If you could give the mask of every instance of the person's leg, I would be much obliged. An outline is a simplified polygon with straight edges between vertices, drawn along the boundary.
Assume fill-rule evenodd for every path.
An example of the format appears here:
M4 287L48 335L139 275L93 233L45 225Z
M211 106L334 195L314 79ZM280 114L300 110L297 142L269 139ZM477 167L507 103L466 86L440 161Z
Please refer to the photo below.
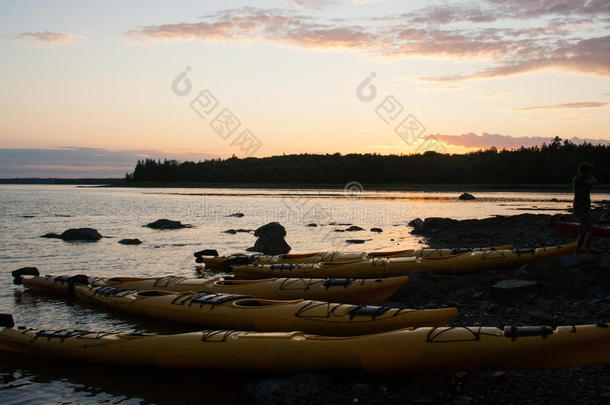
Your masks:
M584 230L584 238L582 242L585 247L585 251L587 254L591 253L590 247L592 236L594 226L592 220L590 211L585 211L582 216L582 223Z
M578 236L576 241L576 245L575 254L579 254L581 250L581 247L586 236L587 230L587 216L584 211L579 209L575 209L574 214L578 219L580 224L579 225L579 231Z
M576 247L574 251L574 254L579 254L580 252L581 246L585 236L585 234L579 231L579 233L576 242Z
M592 231L590 231L586 233L584 238L583 243L585 247L585 252L588 254L592 253L591 252L591 247L590 249L592 235Z

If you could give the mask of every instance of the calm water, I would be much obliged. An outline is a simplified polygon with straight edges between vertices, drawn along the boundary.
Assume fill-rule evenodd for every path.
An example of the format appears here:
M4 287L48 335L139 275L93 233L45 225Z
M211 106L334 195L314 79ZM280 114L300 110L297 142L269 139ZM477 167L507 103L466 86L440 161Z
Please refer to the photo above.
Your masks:
M348 195L341 190L148 189L129 189L64 186L11 186L0 186L0 284L0 307L2 312L12 313L17 324L37 327L173 333L190 330L182 326L149 321L105 312L83 305L68 305L64 300L32 294L13 284L9 272L22 266L35 266L44 274L84 274L109 277L114 276L197 275L192 252L205 248L216 248L221 254L242 251L253 244L255 239L251 233L225 234L226 229L252 229L271 221L280 221L287 229L287 240L295 252L326 249L369 250L421 246L406 224L413 218L439 216L461 219L513 214L526 212L545 213L564 212L569 205L571 196L564 193L476 192L477 200L465 202L457 200L458 192L366 192ZM200 372L182 372L163 370L116 370L104 367L26 361L0 355L0 403L148 403L197 402L203 399L239 401L248 397L240 387L257 377ZM106 238L94 243L72 243L38 237L49 232L60 233L71 227L94 227ZM160 218L178 220L193 225L190 229L158 231L141 226ZM327 225L332 222L358 225L366 229L359 232L334 232L347 225ZM140 238L144 244L137 246L125 246L117 243L120 238ZM366 239L366 244L349 246L345 239ZM597 194L593 200L610 199L610 194ZM383 233L369 232L370 227L382 227ZM178 401L172 394L176 389L183 393ZM243 218L227 217L237 212L245 214ZM310 223L318 223L318 227L305 227Z

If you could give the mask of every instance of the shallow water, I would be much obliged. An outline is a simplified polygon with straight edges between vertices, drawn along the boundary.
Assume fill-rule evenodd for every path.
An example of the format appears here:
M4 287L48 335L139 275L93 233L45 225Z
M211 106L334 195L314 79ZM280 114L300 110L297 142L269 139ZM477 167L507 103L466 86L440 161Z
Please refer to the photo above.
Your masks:
M14 314L16 324L44 328L64 328L161 333L172 333L193 330L183 326L145 320L102 311L85 305L67 303L62 299L30 293L13 284L9 272L22 266L35 266L44 274L84 274L108 277L112 276L197 275L192 252L206 248L216 248L221 254L242 251L253 244L255 239L251 233L225 234L226 229L252 229L271 221L280 221L287 229L287 240L294 252L329 249L356 250L372 250L421 247L419 239L409 234L410 228L406 225L411 219L438 216L465 219L530 212L537 213L565 212L572 195L565 193L512 192L476 192L477 200L461 202L456 192L368 192L350 194L340 190L148 189L80 187L71 186L1 185L0 189L0 263L0 311ZM0 403L184 403L210 400L240 401L247 397L242 386L257 376L158 370L117 370L106 367L50 363L6 357L3 353L0 357ZM97 242L65 242L55 239L44 239L39 236L49 232L60 233L72 227L93 227L106 237ZM188 229L160 231L141 226L160 218L179 220L194 226ZM332 222L362 226L366 230L357 232L334 232L348 225L328 225ZM127 246L116 243L123 238L140 238L144 244L137 246ZM366 244L348 245L346 239L366 239ZM593 200L610 199L609 194L595 194ZM383 233L369 232L370 227L382 227ZM237 212L245 214L242 218L227 216ZM174 395L176 388L182 393L179 399ZM306 227L310 223L317 223L318 227Z

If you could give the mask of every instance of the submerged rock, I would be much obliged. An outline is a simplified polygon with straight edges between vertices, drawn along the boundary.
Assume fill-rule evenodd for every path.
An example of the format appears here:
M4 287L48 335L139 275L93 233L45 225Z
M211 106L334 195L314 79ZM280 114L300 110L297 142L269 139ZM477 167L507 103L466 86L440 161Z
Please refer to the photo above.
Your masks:
M96 241L102 238L102 236L96 229L90 228L72 228L65 231L62 234L48 233L40 237L47 238L56 238L61 239L65 241Z
M315 223L311 223L306 225L308 227L315 227L319 226Z
M239 218L244 217L244 214L240 212L236 212L238 213L234 213L232 214L226 216L228 217L235 217Z
M277 222L272 222L255 229L254 236L258 237L253 247L248 248L247 251L253 251L260 252L264 254L274 255L287 253L292 249L285 240L286 232L284 226Z
M229 229L224 231L224 233L232 234L241 233L248 233L253 231L249 229L244 229L238 228L240 229Z
M188 224L183 224L179 221L175 221L167 219L159 219L153 222L146 225L144 225L153 229L165 230L170 229L176 229L189 228L192 226Z
M350 239L346 240L346 243L353 244L362 244L366 242L366 240L358 239Z
M136 238L132 238L134 239L123 239L118 241L118 243L126 245L137 245L142 244L142 241Z

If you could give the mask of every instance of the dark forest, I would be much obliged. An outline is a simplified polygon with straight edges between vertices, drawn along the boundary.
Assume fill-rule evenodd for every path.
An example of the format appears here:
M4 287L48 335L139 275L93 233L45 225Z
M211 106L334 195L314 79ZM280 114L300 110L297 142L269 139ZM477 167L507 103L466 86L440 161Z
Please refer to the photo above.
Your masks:
M594 164L594 174L600 183L608 185L610 178L610 145L576 144L556 138L550 144L514 150L498 150L494 148L463 154L441 154L434 152L406 155L357 154L300 154L275 156L260 158L241 158L215 159L196 162L161 161L150 159L138 161L133 173L127 174L125 179L127 184L150 183L183 183L288 184L338 184L354 181L369 184L540 184L569 184L576 173L576 165L583 160Z

